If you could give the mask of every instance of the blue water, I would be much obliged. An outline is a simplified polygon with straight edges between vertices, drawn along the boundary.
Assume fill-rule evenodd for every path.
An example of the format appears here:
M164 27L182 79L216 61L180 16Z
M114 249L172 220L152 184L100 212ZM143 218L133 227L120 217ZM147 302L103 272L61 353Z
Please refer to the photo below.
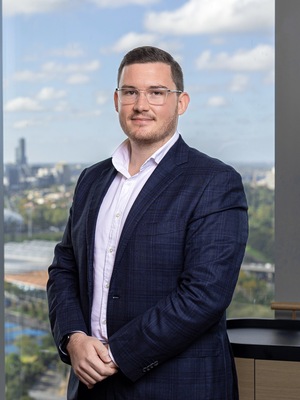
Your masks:
M20 325L14 323L6 322L5 325L5 354L15 353L19 353L19 348L14 345L14 342L18 337L26 335L34 337L38 340L48 332L44 332L46 331L31 328L27 328Z

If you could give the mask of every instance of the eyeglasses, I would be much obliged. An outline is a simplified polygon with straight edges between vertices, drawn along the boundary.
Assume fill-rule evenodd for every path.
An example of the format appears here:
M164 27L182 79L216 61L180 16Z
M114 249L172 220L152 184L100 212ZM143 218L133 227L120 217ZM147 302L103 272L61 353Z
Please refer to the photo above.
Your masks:
M182 90L173 90L165 88L150 88L145 90L141 90L133 88L115 88L119 96L119 100L122 104L127 105L134 104L138 99L141 93L145 93L148 103L152 105L164 105L166 101L167 97L169 93L182 93Z

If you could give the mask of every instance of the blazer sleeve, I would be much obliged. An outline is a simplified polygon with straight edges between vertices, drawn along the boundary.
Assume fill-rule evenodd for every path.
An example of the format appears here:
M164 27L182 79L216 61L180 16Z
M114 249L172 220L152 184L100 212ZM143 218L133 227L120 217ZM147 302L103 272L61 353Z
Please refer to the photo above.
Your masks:
M48 302L50 326L61 359L66 363L70 364L70 358L62 349L62 343L65 336L70 333L76 331L88 332L88 326L83 309L84 305L81 300L87 296L86 271L82 277L82 273L78 267L78 263L74 253L74 245L72 237L73 221L73 213L74 199L70 212L69 217L62 240L55 247L53 260L48 270L47 294ZM75 200L77 189L85 172L84 170L78 180L74 195ZM81 244L84 248L84 242L83 238ZM80 279L82 283L80 288L79 283ZM81 296L82 291L86 296Z
M109 338L109 344L113 355L122 372L131 380L135 381L144 375L145 371L174 357L186 349L197 340L203 336L224 317L225 310L230 303L237 280L245 249L248 233L247 204L240 176L233 168L213 174L203 191L199 194L199 198L192 216L188 222L186 230L182 273L178 278L178 285L171 293L145 312L123 326Z

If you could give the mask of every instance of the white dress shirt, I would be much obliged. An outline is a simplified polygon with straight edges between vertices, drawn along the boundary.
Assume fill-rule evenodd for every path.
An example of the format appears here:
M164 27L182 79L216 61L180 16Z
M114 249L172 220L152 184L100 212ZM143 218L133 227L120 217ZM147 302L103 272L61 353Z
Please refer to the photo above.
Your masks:
M95 234L94 263L94 291L91 320L92 336L100 339L103 343L107 343L107 330L106 323L107 301L110 281L113 270L116 252L123 227L129 212L140 191L158 164L180 136L177 131L166 144L160 148L150 157L144 163L137 174L131 176L128 171L130 157L129 140L125 140L117 149L114 153L112 159L112 163L118 172L107 192L101 205L98 215Z

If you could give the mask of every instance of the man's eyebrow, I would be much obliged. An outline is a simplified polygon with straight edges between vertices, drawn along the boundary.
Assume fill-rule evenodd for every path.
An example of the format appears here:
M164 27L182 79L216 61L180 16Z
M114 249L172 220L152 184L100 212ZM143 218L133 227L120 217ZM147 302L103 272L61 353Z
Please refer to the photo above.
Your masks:
M123 85L122 84L121 88L128 88L137 89L135 86L131 85L125 85L127 84Z
M158 85L151 85L146 88L147 89L168 89L168 87L164 85L156 84ZM126 88L139 89L136 86L132 85L128 85L124 84L121 88Z
M156 88L159 89L157 88L166 89L168 88L164 85L152 85L148 88L150 89L154 89Z

